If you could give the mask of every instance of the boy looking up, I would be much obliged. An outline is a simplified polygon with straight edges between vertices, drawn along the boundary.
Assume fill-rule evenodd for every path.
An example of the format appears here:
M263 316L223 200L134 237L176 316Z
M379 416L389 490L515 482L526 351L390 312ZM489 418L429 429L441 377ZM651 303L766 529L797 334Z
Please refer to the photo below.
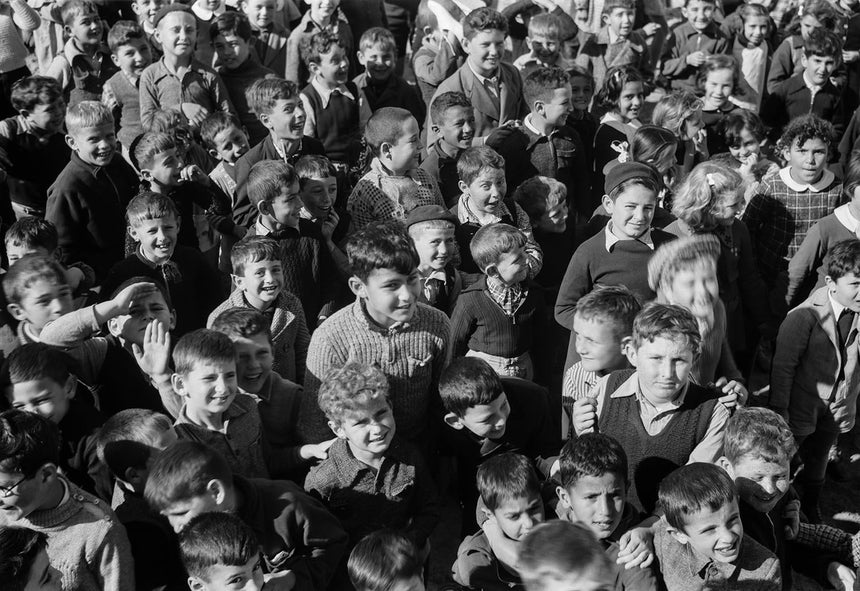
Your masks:
M475 120L474 109L469 99L461 92L445 92L437 96L430 106L430 121L431 129L438 139L427 148L427 155L421 162L421 168L428 172L437 184L447 207L452 207L461 193L458 184L457 162L462 152L471 146L475 128Z
M113 62L120 70L105 81L100 101L112 111L117 128L117 139L127 154L133 140L143 132L140 117L139 84L142 73L152 62L152 53L146 35L140 25L132 21L119 21L109 29L107 40Z
M299 23L290 34L287 47L287 62L285 78L296 82L300 87L308 82L313 76L304 60L302 46L314 35L321 32L326 32L335 36L348 55L350 60L354 60L355 42L350 24L339 8L340 0L304 0L310 6Z
M156 111L168 108L178 108L184 119L194 129L198 129L207 116L217 110L233 112L228 93L221 78L208 66L196 61L193 56L196 36L196 20L190 8L182 4L169 4L159 9L153 20L156 27L155 38L162 47L164 54L161 59L151 65L143 72L140 82L140 96L141 122L145 130L150 128Z
M84 101L68 109L66 116L66 141L73 152L71 160L49 188L46 210L46 219L56 225L63 263L85 261L95 270L97 281L102 280L112 265L122 259L124 251L125 233L122 222L126 205L138 187L138 179L134 171L117 152L114 122L108 108L95 101Z
M685 0L683 12L686 21L671 31L663 50L662 74L670 80L672 89L695 91L698 69L710 54L725 53L729 47L728 40L714 21L716 6L714 0Z
M696 462L677 469L666 477L660 485L659 502L664 515L655 528L655 550L667 591L693 591L748 584L761 591L778 591L781 587L780 564L774 555L745 534L738 507L738 497L735 485L723 469L711 464Z

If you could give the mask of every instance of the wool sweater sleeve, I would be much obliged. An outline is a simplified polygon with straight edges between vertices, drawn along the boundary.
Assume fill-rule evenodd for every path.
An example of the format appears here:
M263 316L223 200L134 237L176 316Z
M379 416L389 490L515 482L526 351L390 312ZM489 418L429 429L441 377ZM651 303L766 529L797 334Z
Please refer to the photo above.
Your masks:
M153 65L143 72L139 84L140 119L143 130L151 127L153 117L160 107L157 91L153 78Z
M41 23L41 19L37 11L32 8L23 0L10 0L9 4L13 11L13 21L17 27L24 31L33 31L39 28Z
M794 377L802 359L806 354L812 330L816 323L814 312L802 306L790 312L781 325L776 341L771 373L771 381L769 404L771 408L784 413L788 411L791 392L794 382Z
M94 568L98 568L97 579L101 584L100 588L104 591L131 591L135 590L134 567L134 561L131 551L131 546L125 529L119 522L113 521L88 562Z
M826 252L826 246L822 238L822 219L815 223L807 234L798 250L788 263L788 286L786 296L786 304L789 309L795 307L799 291L821 263Z
M315 332L309 343L305 372L304 388L297 429L300 442L305 443L318 443L331 438L331 431L328 426L325 416L320 409L316 399L322 379L332 367L340 367L348 360L341 355L334 342L336 335L329 335L327 323L323 323Z
M574 253L570 261L561 284L555 306L555 319L563 327L572 330L574 316L577 302L583 296L590 292L594 286L591 274L589 257L591 244L587 242L581 245Z
M465 356L469 349L469 342L471 335L475 332L477 325L477 321L476 310L472 300L476 297L485 297L482 292L470 292L460 296L457 300L451 319L450 349L449 353L452 359Z

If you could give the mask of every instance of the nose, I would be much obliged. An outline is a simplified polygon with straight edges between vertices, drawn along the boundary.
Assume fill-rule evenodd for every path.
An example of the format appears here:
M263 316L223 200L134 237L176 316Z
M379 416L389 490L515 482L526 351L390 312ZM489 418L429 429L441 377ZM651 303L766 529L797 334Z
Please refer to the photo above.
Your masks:
M607 495L602 495L598 497L597 508L597 514L600 516L605 517L610 514L610 500Z
M274 281L274 276L271 270L267 270L265 273L264 278L264 283L270 283Z
M534 519L531 514L526 513L521 520L522 526L523 531L526 532L530 531L534 527L535 523Z
M402 303L410 302L413 298L413 292L408 283L404 283L398 291L398 300Z
M177 517L169 517L168 520L175 533L178 534L182 531L188 519Z
M776 485L773 479L764 479L759 483L762 489L768 494L772 494L776 492Z
M59 314L64 311L64 303L61 298L58 297L54 299L53 298L51 308L53 313Z
M216 392L220 394L226 393L229 388L227 380L224 376L220 376L215 383Z
M473 132L474 130L474 125L470 122L465 122L462 128L464 132Z

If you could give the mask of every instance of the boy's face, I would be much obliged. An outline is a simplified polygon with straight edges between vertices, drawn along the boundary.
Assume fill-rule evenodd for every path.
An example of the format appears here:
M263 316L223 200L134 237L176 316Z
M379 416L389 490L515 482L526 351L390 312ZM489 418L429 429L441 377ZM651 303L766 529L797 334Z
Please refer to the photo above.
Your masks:
M267 27L272 23L277 4L275 0L246 0L240 4L252 25L262 29Z
M193 52L196 39L196 22L193 14L182 11L176 11L167 14L160 20L155 32L155 38L162 46L164 53L179 58L190 58Z
M46 464L39 468L35 475L25 475L19 472L10 472L0 471L0 509L5 520L9 522L14 522L24 518L40 508L42 504L46 502L46 495L57 481L57 467L52 464Z
M237 160L249 150L249 143L248 138L243 130L232 125L230 128L222 130L213 138L214 152L217 159L229 164L235 164Z
M264 577L259 556L255 556L244 565L231 565L219 564L208 567L204 577L189 577L188 583L191 591L261 591L264 586Z
M604 207L611 217L612 231L616 236L622 239L636 239L644 235L651 226L657 202L657 194L651 189L638 183L629 186L617 196L614 203L608 196L604 196L603 203Z
M451 413L446 414L445 421L454 428L461 429L465 428L478 437L484 439L498 440L505 435L507 421L510 413L510 408L506 394L503 392L492 401L486 404L482 404L469 407L461 417Z
M22 111L21 113L27 120L29 124L46 134L51 134L56 133L63 128L66 105L63 99L60 98L53 102L46 104L38 104L30 111Z
M278 297L284 286L283 268L281 260L262 260L251 263L247 263L244 267L242 275L233 275L234 281L239 289L243 290L246 299L253 307L259 310L264 310L275 304Z
M30 322L36 331L40 331L49 322L55 320L73 309L71 288L65 283L58 283L52 280L44 279L38 279L30 285L19 304L10 303L8 307L9 311L17 320Z
M199 361L195 363L193 369L185 374L173 374L174 390L185 399L186 410L189 416L205 415L210 416L218 416L222 414L229 408L238 392L236 365L235 360L223 361Z
M658 336L651 340L643 340L638 347L632 346L627 348L628 361L636 368L642 394L646 396L652 404L660 404L672 402L688 382L694 359L694 355L685 339L672 339L662 336Z
M355 294L364 300L368 313L377 323L386 328L398 323L407 322L413 317L417 306L418 295L421 289L420 277L417 268L408 275L404 275L395 269L385 268L380 268L372 270L365 283L354 277L350 278L350 287Z
M162 187L173 187L179 184L181 176L182 163L178 156L175 147L153 155L151 164L147 167L142 169L141 172L143 178L153 184Z
M678 305L687 309L698 318L712 316L714 312L714 307L719 295L718 281L716 274L716 266L713 261L703 261L691 267L677 270L674 276L665 288L661 285L661 291L665 291L664 295L669 303Z
M554 233L558 234L566 232L567 227L566 222L569 214L569 210L566 201L562 199L550 208L546 210L535 226L536 229L546 233Z
M722 457L720 462L734 480L737 487L740 499L749 505L758 512L769 513L789 489L790 485L790 463L788 457L781 461L770 461L756 454L747 454L742 456L733 463Z
M709 72L706 78L704 86L705 100L712 108L719 108L726 104L734 89L734 75L731 69L720 69Z
M410 233L419 255L421 267L434 270L443 270L451 260L456 250L456 243L453 225L445 228L422 228Z
M604 16L604 21L609 28L617 35L625 39L632 30L635 14L635 10L619 7L613 9L610 13Z
M740 142L735 146L729 146L729 151L732 156L742 162L752 154L759 155L761 148L761 142L752 134L748 128L744 127L739 134Z
M806 40L812 31L822 26L816 17L810 14L805 14L800 21L800 33L803 40Z
M37 254L47 256L52 256L52 253L43 247L32 247L20 244L14 244L10 242L7 242L6 247L9 266L13 265L18 260L24 256L30 254Z
M481 170L475 179L467 186L463 181L459 181L459 187L467 196L471 208L479 214L497 216L506 193L507 189L504 169L487 168Z
M807 140L801 145L798 139L793 141L789 149L782 152L789 165L791 176L797 181L811 184L819 180L826 165L828 156L828 146L822 139L814 137Z
M382 152L384 162L393 172L400 173L416 166L419 149L419 134L420 132L417 121L411 116L403 125L402 130L395 144L383 144L383 148Z
M626 121L630 121L638 118L642 106L644 102L644 91L642 82L629 82L625 84L619 97L618 106L618 112L622 119Z
M560 44L558 38L542 34L529 35L526 39L527 45L532 54L544 63L553 63L559 54L560 48Z
M281 191L270 201L264 201L259 204L260 211L281 226L287 226L294 227L298 225L302 206L301 194L298 180L295 180L290 186L281 186Z
M232 337L234 348L236 352L238 385L243 391L253 394L257 394L271 373L273 365L273 357L271 341L267 334L259 333L252 336Z
M29 570L23 591L61 591L62 574L50 564L48 555L46 549L42 548L36 555Z
M586 319L575 313L573 327L575 335L575 350L580 356L583 369L594 372L602 372L612 369L617 369L625 365L624 344L618 337L613 323L601 318Z
M224 35L220 35L215 38L212 43L218 58L219 63L229 70L233 70L244 64L250 54L250 43L238 35L231 33Z
M102 34L102 22L97 13L86 13L77 15L71 25L64 26L69 37L74 39L82 45L97 45L101 42Z
M313 74L317 76L324 82L330 86L336 86L345 83L348 78L348 71L349 63L345 51L339 45L333 44L327 53L320 55L320 64L310 63L310 69Z
M715 9L715 5L712 1L704 0L688 0L687 4L682 10L685 17L694 29L698 31L704 31L713 21Z
M542 103L542 115L548 124L556 126L564 125L572 109L572 93L570 87L566 86L554 90L551 99Z
M305 179L304 186L301 190L301 199L305 208L312 218L317 219L326 219L331 211L337 197L337 179L333 176L316 179Z
M736 498L730 502L725 504L715 511L708 507L704 507L686 517L683 532L670 527L668 531L682 544L689 544L696 553L713 561L723 563L732 563L738 558L743 535L743 528Z
M394 52L391 48L386 48L383 44L377 43L358 52L358 60L361 65L364 66L369 77L374 80L380 81L387 80L393 72L396 59Z
M118 47L111 57L114 64L122 70L125 74L135 78L139 78L145 68L149 66L152 61L151 50L149 44L146 39L130 39L128 42Z
M769 19L765 16L750 16L744 21L743 28L744 36L752 46L759 46L766 38L769 28Z
M817 85L822 85L828 81L831 75L838 64L835 56L825 56L815 55L807 56L804 54L801 59L805 72L806 77L813 83Z
M829 287L832 297L840 304L854 312L860 312L860 278L855 273L850 272L834 281L830 276L825 276L825 281Z
M590 529L600 541L609 538L618 526L622 518L625 501L626 489L623 476L612 472L608 472L599 476L583 475L568 489L558 486L557 491L559 499L566 508L570 509L576 519Z
M433 125L433 130L450 146L460 149L466 149L471 146L475 130L475 119L473 107L454 106L447 109L443 114L441 125Z
M74 376L70 375L62 384L50 378L44 378L31 380L14 384L6 387L6 395L13 409L29 412L43 417L58 425L67 414L71 400L74 396L77 382Z
M587 111L592 99L594 91L593 85L589 79L581 76L575 76L571 78L571 99L573 107L576 111Z
M125 342L142 346L144 340L146 328L155 320L159 321L164 328L169 331L175 328L176 318L175 312L169 307L160 291L156 290L151 293L133 300L127 314L118 316L108 321L108 327L112 335L117 336Z
M165 3L165 0L135 0L132 4L132 8L139 19L142 19L152 25L156 14Z
M117 140L113 123L106 123L97 127L81 128L74 133L66 135L66 142L75 153L85 162L97 166L105 166L110 163L115 153Z
M135 241L140 243L142 254L150 261L156 264L162 264L169 260L173 253L178 240L179 222L173 216L169 216L147 220L139 220L129 227L129 235Z
M303 135L306 116L300 98L296 96L289 99L278 99L270 113L262 113L259 118L261 122L278 140L295 141L301 139Z
M501 254L497 262L486 270L487 274L495 277L506 285L511 286L519 283L523 281L527 278L529 269L528 258L524 247L518 247L510 251Z
M539 495L530 497L505 498L492 513L505 536L513 541L519 541L537 525L544 521L544 513L543 504Z
M485 77L491 77L496 74L504 52L505 35L501 30L489 29L490 30L477 31L471 39L463 38L462 43L464 51L468 54L468 60L475 73Z
M359 458L377 458L382 456L388 449L395 433L396 427L390 402L380 395L368 400L361 408L348 411L338 424L330 420L329 424L333 431L339 438L347 440L349 446L355 456Z
M322 23L328 19L330 19L340 4L340 0L305 0L310 7L312 13L317 22Z

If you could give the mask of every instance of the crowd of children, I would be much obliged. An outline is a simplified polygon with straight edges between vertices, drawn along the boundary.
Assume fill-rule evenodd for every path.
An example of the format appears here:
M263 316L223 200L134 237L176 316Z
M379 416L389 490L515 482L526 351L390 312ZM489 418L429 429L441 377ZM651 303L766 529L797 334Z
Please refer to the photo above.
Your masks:
M0 3L0 215L2 278L0 333L0 589L12 591L217 591L629 590L792 589L799 579L845 591L860 589L860 537L835 526L825 484L858 480L860 347L860 5L853 1L560 0L5 0Z

